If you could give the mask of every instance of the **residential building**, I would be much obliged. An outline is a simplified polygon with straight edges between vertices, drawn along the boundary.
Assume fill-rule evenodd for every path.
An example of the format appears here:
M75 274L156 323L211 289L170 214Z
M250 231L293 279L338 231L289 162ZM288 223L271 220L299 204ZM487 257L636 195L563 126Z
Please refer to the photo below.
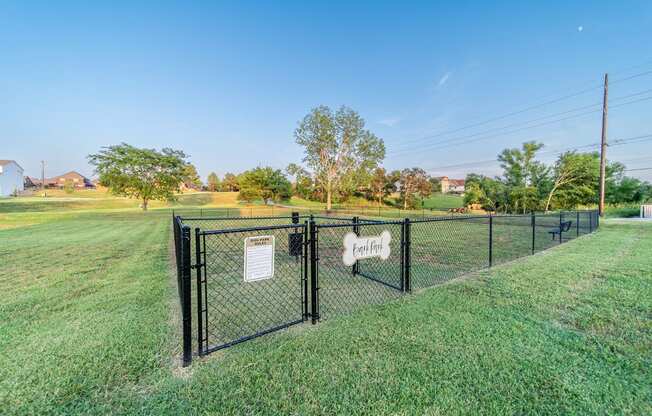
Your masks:
M66 182L71 183L74 188L78 189L95 188L95 186L91 180L75 171L72 171L65 174L45 179L45 188L64 188ZM40 187L42 182L39 178L29 177L29 181L36 187Z
M0 160L0 196L10 196L24 190L23 168L13 160Z
M464 193L465 189L465 179L451 179L447 176L443 176L438 178L441 184L441 193Z

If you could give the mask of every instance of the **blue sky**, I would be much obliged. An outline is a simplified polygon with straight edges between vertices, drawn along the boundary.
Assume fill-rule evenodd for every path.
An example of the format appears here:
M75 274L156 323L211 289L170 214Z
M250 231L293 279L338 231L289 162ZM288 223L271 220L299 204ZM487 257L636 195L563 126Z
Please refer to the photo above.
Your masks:
M210 172L238 172L261 164L281 168L302 158L302 150L294 143L293 132L298 122L313 106L351 106L366 119L368 128L385 140L389 152L384 165L390 169L419 166L437 174L459 177L470 171L498 174L496 163L469 164L493 159L500 150L531 139L545 142L549 161L556 150L600 141L600 119L599 104L603 72L611 76L609 132L610 140L652 133L652 90L652 54L652 2L446 2L177 2L59 2L3 1L0 10L0 159L16 159L30 175L40 175L40 160L46 159L48 176L72 170L93 174L85 156L104 146L124 141L140 147L171 147L185 150L204 178ZM629 168L652 167L652 141L610 148L609 158L626 161ZM631 171L632 175L652 180L652 171ZM530 107L536 108L490 122L482 122ZM565 100L557 98L585 91Z

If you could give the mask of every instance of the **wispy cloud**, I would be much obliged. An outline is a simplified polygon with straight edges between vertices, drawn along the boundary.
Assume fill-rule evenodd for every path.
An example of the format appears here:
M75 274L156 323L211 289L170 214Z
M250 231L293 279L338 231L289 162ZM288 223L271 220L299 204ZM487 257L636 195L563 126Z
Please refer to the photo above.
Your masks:
M389 127L393 127L401 121L401 118L395 117L390 117L378 121L378 123Z
M449 71L448 71L440 78L437 85L440 87L444 86L448 81L453 72Z

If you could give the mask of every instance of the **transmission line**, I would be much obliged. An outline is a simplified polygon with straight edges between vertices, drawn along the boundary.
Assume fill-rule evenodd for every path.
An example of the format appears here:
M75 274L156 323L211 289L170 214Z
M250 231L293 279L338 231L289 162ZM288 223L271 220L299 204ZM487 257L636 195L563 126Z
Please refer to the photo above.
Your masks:
M643 142L652 140L652 134L648 134L646 135L635 136L616 140L611 142L610 146L614 146L632 144L637 144ZM598 143L590 143L592 144L587 144L564 149L557 149L539 152L537 156L555 154L559 156L566 152L592 148L596 148L600 146ZM468 162L452 165L439 166L425 169L431 171L479 165L477 164L500 163L495 158L490 160Z
M602 84L591 87L547 101L526 107L520 110L514 111L476 123L449 130L400 143L400 145L409 145L450 134L486 124L530 111L551 104L581 95L594 90L602 88ZM622 82L646 75L652 74L652 70L631 75L627 77L613 80L612 83Z
M471 143L484 140L491 138L515 133L527 130L568 120L600 112L603 110L597 109L569 116L524 127L505 132L498 133L463 141L457 141L457 140L470 138L478 136L480 133L471 135L458 137L450 140L456 140L455 142L441 143L435 143L412 150L406 153L417 151L421 152L425 150L437 150L449 147ZM615 108L640 102L652 99L652 96L643 98L615 105L610 108ZM393 156L397 156L396 152ZM485 134L486 132L481 133Z

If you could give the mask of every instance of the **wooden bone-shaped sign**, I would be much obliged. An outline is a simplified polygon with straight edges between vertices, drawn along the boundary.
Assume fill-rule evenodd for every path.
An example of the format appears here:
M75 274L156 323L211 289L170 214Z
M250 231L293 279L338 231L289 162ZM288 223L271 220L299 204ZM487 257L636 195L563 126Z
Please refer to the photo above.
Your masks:
M345 235L343 242L344 246L343 259L343 263L348 266L352 266L358 260L375 257L379 257L383 260L388 259L391 252L390 247L391 235L389 231L385 230L379 236L365 237L359 237L354 233L350 232Z

